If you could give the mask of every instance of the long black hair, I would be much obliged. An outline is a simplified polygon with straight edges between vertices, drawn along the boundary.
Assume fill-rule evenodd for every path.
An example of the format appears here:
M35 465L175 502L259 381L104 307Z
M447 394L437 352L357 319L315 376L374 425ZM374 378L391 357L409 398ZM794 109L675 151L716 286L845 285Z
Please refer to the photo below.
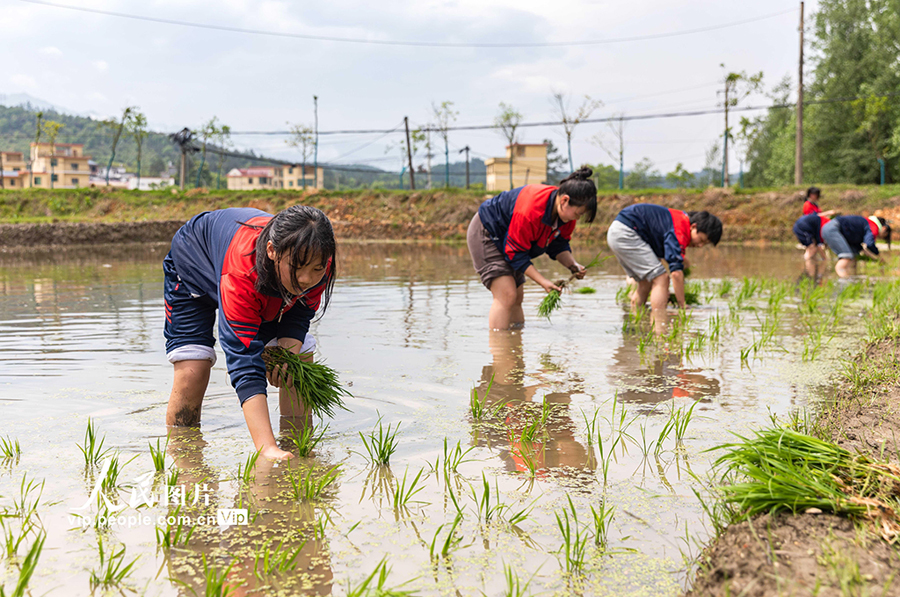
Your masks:
M593 222L596 216L597 208L597 190L592 178L593 172L590 167L584 166L572 173L561 181L558 188L558 195L568 195L570 204L576 207L586 207L585 220L589 223Z
M261 230L255 246L255 270L257 274L256 288L258 292L272 296L281 296L286 303L294 299L279 281L276 270L276 263L268 257L267 248L268 242L272 242L277 258L288 257L292 276L292 285L297 288L296 270L306 265L313 259L319 258L322 266L327 268L325 285L320 304L320 315L324 313L330 301L337 271L336 243L332 226L326 215L319 209L305 205L295 205L276 214Z
M892 231L891 227L886 219L882 217L876 216L882 226L882 230L886 233L886 238L888 249L889 251L891 247L891 241Z

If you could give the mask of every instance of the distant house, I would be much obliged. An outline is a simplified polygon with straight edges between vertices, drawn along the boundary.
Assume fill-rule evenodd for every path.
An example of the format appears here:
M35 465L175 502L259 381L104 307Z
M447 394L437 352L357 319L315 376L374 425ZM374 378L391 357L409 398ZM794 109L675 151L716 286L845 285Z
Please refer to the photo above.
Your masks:
M22 152L0 152L0 166L2 166L0 174L2 178L2 188L7 189L16 189L28 187L28 173L27 166Z
M91 186L107 186L119 188L134 188L134 179L136 179L136 174L128 172L125 166L113 166L109 168L108 185L107 182L107 168L100 166L94 162L91 162L90 169L91 169L90 182Z
M546 179L547 167L547 144L515 144L506 147L506 157L489 158L485 160L486 172L486 191L500 191L531 184L543 183ZM512 184L510 187L510 160L512 160Z
M169 187L175 184L174 178L170 177L141 177L138 179L135 175L127 181L127 188L133 190L147 191Z
M67 144L31 143L31 165L30 186L37 188L52 188L69 189L89 186L90 176L90 170L89 166L90 156L85 156L83 152L83 144Z
M307 165L305 169L300 164L291 166L265 166L242 169L234 168L226 175L228 190L298 189L309 188L315 188L315 172L312 166ZM323 168L318 168L318 188L324 188L324 173Z

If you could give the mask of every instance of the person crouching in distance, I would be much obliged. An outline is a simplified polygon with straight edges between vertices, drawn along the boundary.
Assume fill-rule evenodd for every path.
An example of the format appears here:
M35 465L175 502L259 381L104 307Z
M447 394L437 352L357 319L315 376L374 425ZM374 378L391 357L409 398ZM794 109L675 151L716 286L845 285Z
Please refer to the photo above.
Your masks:
M828 217L823 216L819 213L810 213L799 218L794 224L792 230L801 245L805 247L804 260L804 271L812 278L817 278L817 260L827 260L821 229L830 221Z
M506 329L524 324L523 304L525 276L529 277L547 292L561 289L541 274L532 262L534 258L545 253L565 267L579 279L584 277L584 267L574 259L569 242L579 217L591 223L597 214L597 190L591 178L593 171L587 167L583 167L561 181L558 186L539 184L526 185L500 194L483 202L468 226L467 242L474 266L483 284L494 295L489 315L489 329Z
M679 308L685 308L684 279L685 251L687 247L702 247L709 243L717 246L722 234L722 224L720 219L706 211L686 212L652 204L639 203L627 207L620 212L608 230L607 241L627 276L635 281L636 287L631 295L631 305L634 313L646 303L649 296L653 313L665 312L669 298L669 285L670 279ZM668 268L662 262L665 258Z
M835 254L838 260L835 267L836 274L841 278L845 278L856 275L857 270L856 263L860 253L864 254L883 263L884 259L880 254L876 244L876 239L882 239L887 240L889 250L892 230L886 219L874 215L867 218L857 215L842 215L834 218L822 227L821 234L824 241Z

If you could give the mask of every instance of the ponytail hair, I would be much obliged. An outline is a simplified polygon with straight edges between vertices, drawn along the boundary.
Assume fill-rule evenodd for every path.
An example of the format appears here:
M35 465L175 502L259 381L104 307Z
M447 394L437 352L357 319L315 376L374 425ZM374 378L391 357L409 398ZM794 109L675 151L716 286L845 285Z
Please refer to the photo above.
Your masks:
M254 269L257 274L256 288L258 292L272 296L281 296L285 302L290 302L294 297L290 295L278 279L275 262L267 256L267 245L271 240L277 257L289 259L293 287L299 286L296 276L296 270L308 264L312 259L319 259L322 266L326 268L325 288L321 298L319 313L323 315L330 301L337 269L336 243L331 223L325 214L319 209L305 205L294 205L278 213L264 227L250 226L261 230L255 246L255 265Z
M723 228L721 220L716 216L706 211L687 211L691 226L696 224L698 232L702 232L706 234L710 242L715 246L721 239Z
M593 172L590 167L584 166L572 173L561 181L558 187L558 193L569 196L570 204L576 207L586 207L585 219L588 223L593 222L596 216L597 208L597 190L592 178Z
M891 241L892 231L891 227L886 219L882 217L877 217L882 226L882 228L885 233L885 240L887 241L888 251L891 247Z

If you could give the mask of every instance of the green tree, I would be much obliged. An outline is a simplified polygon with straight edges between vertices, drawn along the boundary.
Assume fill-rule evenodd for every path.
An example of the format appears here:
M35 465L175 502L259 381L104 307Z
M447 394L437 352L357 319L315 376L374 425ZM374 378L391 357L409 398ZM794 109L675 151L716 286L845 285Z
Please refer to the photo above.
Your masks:
M723 186L729 186L728 140L733 137L729 123L729 112L731 108L737 107L740 102L751 94L761 89L763 75L762 71L749 76L745 71L727 73L724 80L725 87L723 105L725 109L725 131L723 137L724 148L723 155L723 173L722 178ZM724 68L724 64L719 65Z
M517 141L517 129L520 124L523 117L517 110L510 105L500 102L499 106L500 110L499 114L495 118L494 123L507 142L510 150L509 161L509 175L510 191L513 187L513 174L514 146Z
M752 118L742 117L738 135L746 146L744 157L749 166L745 181L748 187L768 187L792 184L794 177L795 128L796 124L795 111L791 109L772 108L763 116ZM787 105L790 101L791 81L789 77L785 77L767 95L774 105L779 106Z
M596 166L592 166L595 182L598 189L614 189L618 188L619 182L619 171L617 167L611 165L597 164Z
M42 127L43 111L36 112L36 122L34 140L35 145L39 144L42 131ZM33 160L29 155L29 186L33 186Z
M571 143L575 128L579 124L584 120L588 119L593 112L603 104L598 100L592 100L589 96L585 95L583 101L577 108L573 109L570 105L570 101L565 93L557 92L552 92L551 99L551 103L554 113L560 120L566 137L568 153L569 169L570 173L574 172Z
M285 141L288 145L296 148L300 151L302 163L302 186L305 191L306 188L306 165L308 160L312 155L315 143L314 136L314 130L311 126L299 124L292 124L288 123L290 127L290 137Z
M694 174L686 170L681 162L678 162L673 171L666 174L665 179L669 185L675 188L690 188L694 187L696 182Z
M147 127L147 117L136 109L131 114L128 123L128 129L134 140L137 154L136 159L137 189L140 189L141 168L141 162L144 142L148 134Z
M51 170L50 177L50 182L51 188L54 188L55 169L55 165L56 158L54 156L56 152L55 148L56 142L59 132L64 126L63 124L52 120L44 120L41 124L41 132L47 137L50 148L50 166Z
M559 152L557 148L550 139L544 139L543 142L547 147L546 151L547 159L547 167L546 180L547 184L557 185L565 175L565 158Z
M116 149L123 131L134 108L130 107L126 107L123 111L121 121L109 119L102 122L103 125L112 130L113 134L111 153L106 173L106 185L109 186L109 180L110 172L116 153Z
M459 113L452 109L453 102L447 101L438 104L432 103L432 109L436 124L437 132L444 142L445 150L445 187L449 187L449 127L451 123L455 121ZM425 141L430 144L430 140ZM430 154L430 146L428 150Z
M202 125L200 129L193 132L200 138L201 146L200 152L201 154L201 161L197 171L197 179L196 186L201 187L201 173L203 172L206 162L207 147L210 141L220 135L222 126L215 115L210 120ZM211 177L206 179L211 183Z
M660 173L653 169L653 165L650 159L646 157L637 162L625 178L625 187L631 189L643 189L658 186L661 179Z

